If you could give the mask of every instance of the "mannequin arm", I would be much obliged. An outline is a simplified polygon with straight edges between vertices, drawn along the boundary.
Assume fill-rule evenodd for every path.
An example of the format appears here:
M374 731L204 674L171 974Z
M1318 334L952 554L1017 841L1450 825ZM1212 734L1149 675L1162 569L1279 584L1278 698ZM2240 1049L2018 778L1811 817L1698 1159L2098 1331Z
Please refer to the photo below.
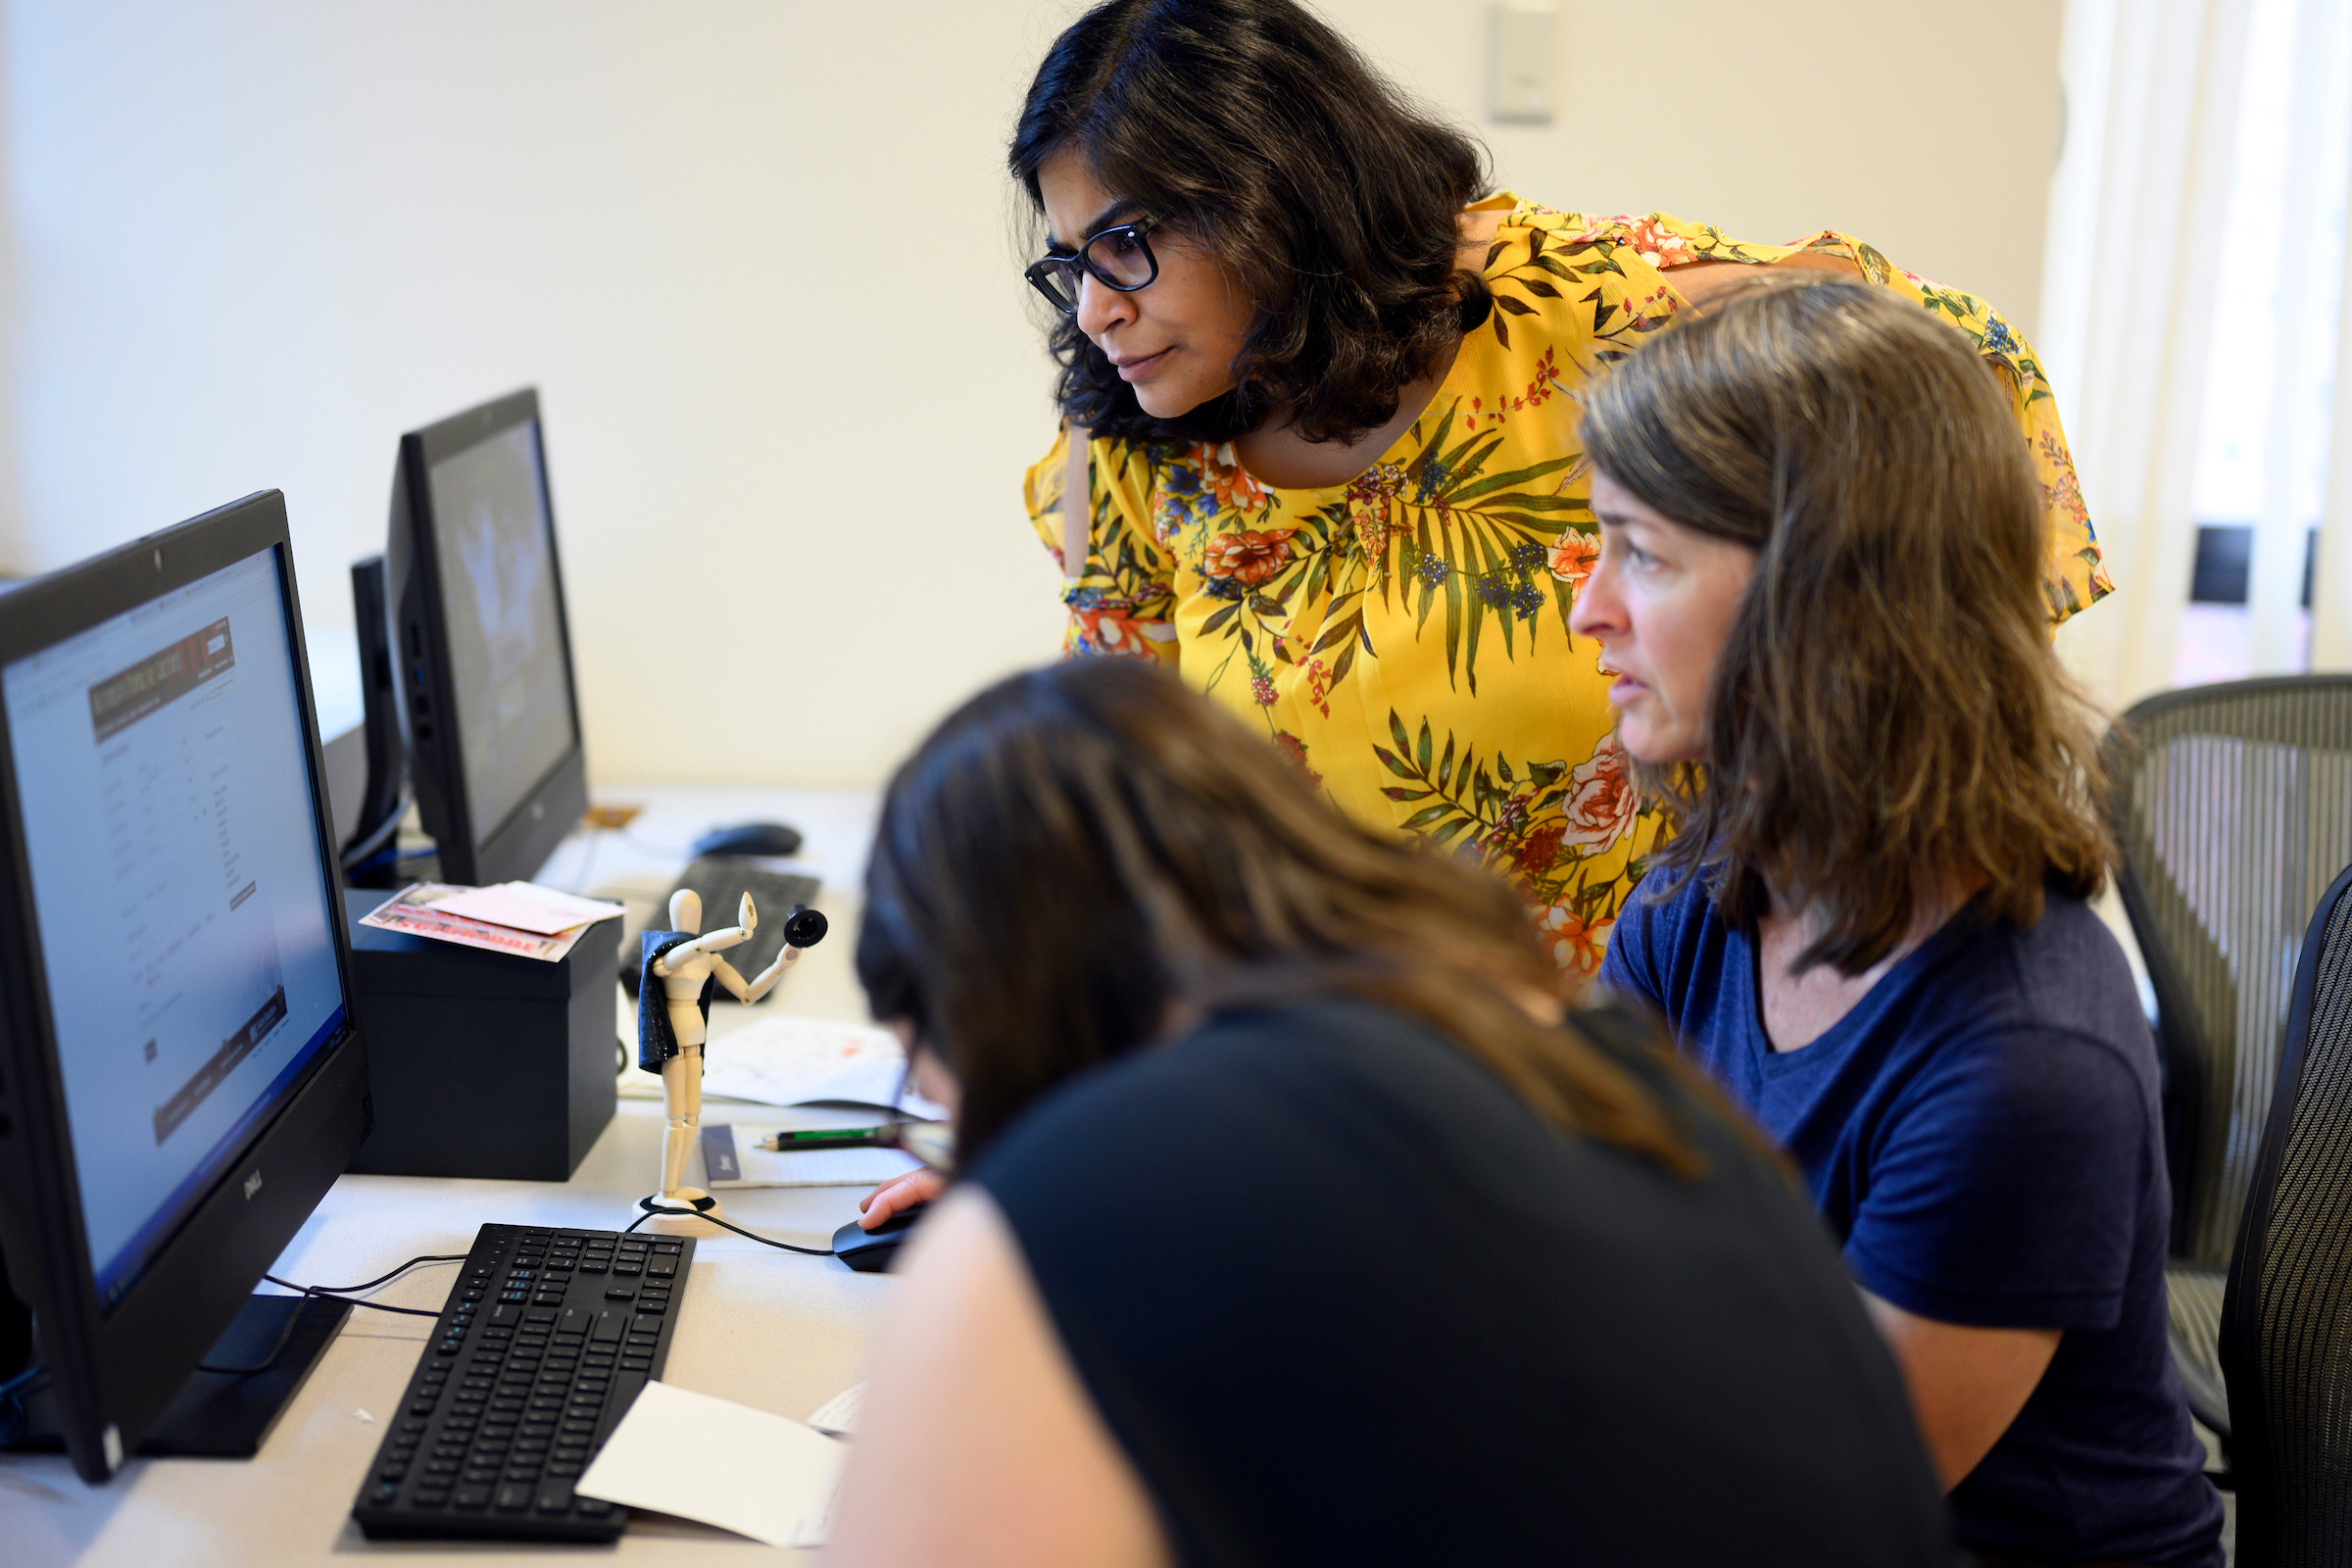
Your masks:
M654 964L656 977L667 978L669 974L668 960L674 956L681 957L691 955L711 955L749 939L750 932L739 926L707 933L667 950Z
M770 965L749 984L748 994L742 999L748 1003L756 1003L764 997L782 977L783 973L800 957L802 949L787 946Z
M744 978L722 957L712 956L712 978L724 989L738 1001L747 1003L756 1000Z

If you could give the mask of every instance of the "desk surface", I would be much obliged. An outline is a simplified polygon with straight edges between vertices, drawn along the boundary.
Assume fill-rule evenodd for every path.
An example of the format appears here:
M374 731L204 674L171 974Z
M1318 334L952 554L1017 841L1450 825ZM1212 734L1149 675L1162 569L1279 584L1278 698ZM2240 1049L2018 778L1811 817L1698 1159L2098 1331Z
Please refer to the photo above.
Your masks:
M438 1560L513 1559L515 1555L612 1558L612 1547L366 1542L347 1513L429 1331L428 1320L355 1309L253 1461L135 1460L107 1488L85 1488L62 1457L0 1454L0 1556L12 1564L161 1568L176 1564L270 1565L431 1554ZM729 1236L699 1242L663 1379L676 1385L802 1419L859 1377L864 1344L890 1281ZM663 1120L659 1101L626 1100L571 1181L556 1184L349 1176L340 1180L270 1272L300 1282L336 1285L371 1278L414 1254L464 1252L482 1222L621 1228L658 1172ZM597 800L649 806L627 832L567 841L542 872L544 881L625 897L647 907L665 891L692 837L712 823L768 817L798 824L808 838L799 868L822 876L832 938L807 954L775 996L758 1009L713 1007L714 1033L770 1010L863 1020L865 1013L851 962L856 902L874 803L864 791L599 789ZM855 1213L859 1188L740 1190L724 1196L729 1216L783 1241L820 1247ZM789 1556L739 1537L681 1521L639 1515L617 1545L622 1560L651 1563ZM438 1307L457 1265L421 1267L375 1297L390 1305Z

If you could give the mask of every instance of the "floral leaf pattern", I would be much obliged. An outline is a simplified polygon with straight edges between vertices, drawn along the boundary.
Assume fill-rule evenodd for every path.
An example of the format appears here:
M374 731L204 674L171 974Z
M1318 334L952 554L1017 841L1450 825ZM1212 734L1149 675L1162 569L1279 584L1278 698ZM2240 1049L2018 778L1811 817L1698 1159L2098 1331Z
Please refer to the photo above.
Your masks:
M2047 500L2053 534L2046 589L2054 621L2110 592L2046 378L2029 343L1984 301L1904 272L1860 240L1826 229L1787 247L1746 243L1665 215L1587 218L1503 196L1480 205L1501 215L1483 271L1496 308L1467 338L1436 397L1393 446L1348 483L1319 489L1269 487L1249 472L1230 446L1091 443L1085 561L1063 562L1068 654L1157 658L1244 716L1351 816L1495 867L1521 887L1547 948L1565 968L1591 974L1656 830L1617 748L1596 650L1567 632L1574 596L1599 555L1572 394L1670 323L1683 303L1672 269L1697 261L1771 264L1804 251L1836 256L1960 330L2003 375ZM1028 474L1028 507L1042 542L1059 559L1066 449L1059 442Z

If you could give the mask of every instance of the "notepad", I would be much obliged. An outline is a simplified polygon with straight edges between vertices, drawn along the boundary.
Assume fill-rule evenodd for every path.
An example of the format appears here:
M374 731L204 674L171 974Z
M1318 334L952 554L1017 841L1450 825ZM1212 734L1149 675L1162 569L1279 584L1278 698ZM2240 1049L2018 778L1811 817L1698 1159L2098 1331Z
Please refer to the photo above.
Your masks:
M809 1427L781 1416L658 1382L648 1382L573 1489L584 1495L700 1521L780 1547L819 1546L827 1543L847 1447Z
M900 1150L876 1147L780 1152L758 1148L760 1141L777 1134L775 1126L706 1124L700 1131L709 1188L860 1186L877 1186L920 1168L920 1162Z
M925 1119L945 1119L946 1110L910 1094L897 1099L906 1069L905 1051L894 1034L873 1027L787 1015L771 1015L721 1035L706 1046L704 1094L787 1105L833 1102L888 1107L897 1100L909 1113Z

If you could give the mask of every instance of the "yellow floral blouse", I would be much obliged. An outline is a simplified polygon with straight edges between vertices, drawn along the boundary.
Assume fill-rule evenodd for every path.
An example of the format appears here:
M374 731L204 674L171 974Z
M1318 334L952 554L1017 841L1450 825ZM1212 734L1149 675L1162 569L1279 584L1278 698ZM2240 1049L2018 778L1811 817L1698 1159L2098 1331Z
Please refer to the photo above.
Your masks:
M1669 216L1592 218L1549 210L1503 193L1479 206L1506 212L1484 268L1497 309L1467 340L1428 409L1372 467L1342 487L1277 490L1248 474L1229 448L1092 441L1088 559L1063 563L1070 618L1065 653L1157 657L1269 735L1351 816L1495 863L1522 885L1563 968L1591 973L1628 890L1640 879L1655 824L1629 779L1593 646L1572 646L1566 623L1573 595L1599 553L1569 393L1665 325L1685 303L1669 279L1674 266L1704 259L1768 264L1806 250L1850 258L1870 279L1950 321L2004 376L2048 501L2052 529L2046 590L2055 622L2110 592L2047 382L2030 345L1986 303L1899 270L1869 245L1829 230L1789 246L1746 245ZM1041 539L1060 559L1065 453L1061 440L1027 474L1027 503Z

